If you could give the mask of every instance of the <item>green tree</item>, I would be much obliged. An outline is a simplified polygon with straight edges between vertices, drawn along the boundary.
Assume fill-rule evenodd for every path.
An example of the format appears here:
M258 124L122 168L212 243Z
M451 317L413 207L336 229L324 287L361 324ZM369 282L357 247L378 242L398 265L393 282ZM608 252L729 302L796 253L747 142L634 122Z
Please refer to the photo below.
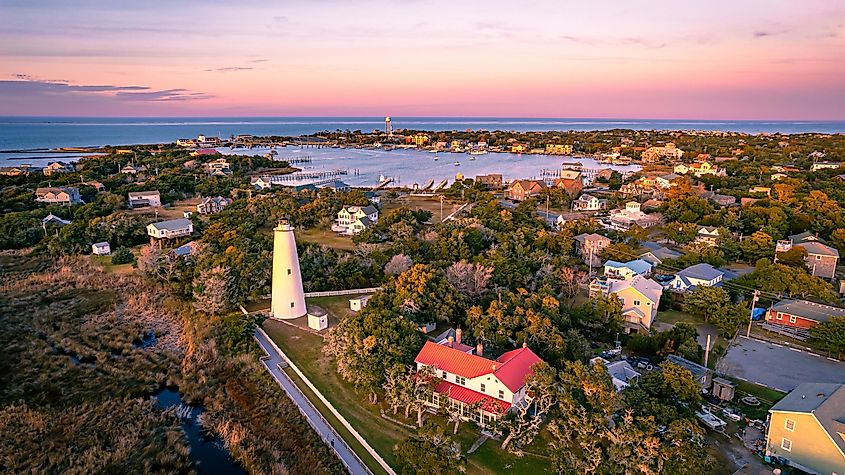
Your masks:
M828 320L817 324L810 328L810 337L809 341L830 354L835 353L839 359L845 352L845 317L832 317Z
M748 262L755 262L759 259L765 258L773 256L775 248L775 245L770 235L760 231L756 231L750 236L744 239L740 244L743 255Z
M131 263L135 260L134 256L130 250L126 248L120 248L115 251L111 257L111 263L115 265Z
M465 460L461 453L460 444L447 435L442 427L431 421L426 421L423 427L418 430L417 434L395 445L393 450L403 475L437 475L453 473L462 473L466 471Z
M726 291L720 287L704 286L698 286L693 292L687 295L684 302L689 311L695 315L703 318L705 322L709 321L711 317L718 313L723 311L730 301L730 297Z

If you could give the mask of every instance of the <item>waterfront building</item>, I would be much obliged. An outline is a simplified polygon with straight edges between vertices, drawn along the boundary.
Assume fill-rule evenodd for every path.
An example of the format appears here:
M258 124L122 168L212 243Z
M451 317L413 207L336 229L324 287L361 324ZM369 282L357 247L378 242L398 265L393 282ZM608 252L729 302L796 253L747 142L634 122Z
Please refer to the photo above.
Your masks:
M338 212L336 221L331 230L347 235L356 235L378 222L379 212L375 206L370 205L366 206L345 206Z

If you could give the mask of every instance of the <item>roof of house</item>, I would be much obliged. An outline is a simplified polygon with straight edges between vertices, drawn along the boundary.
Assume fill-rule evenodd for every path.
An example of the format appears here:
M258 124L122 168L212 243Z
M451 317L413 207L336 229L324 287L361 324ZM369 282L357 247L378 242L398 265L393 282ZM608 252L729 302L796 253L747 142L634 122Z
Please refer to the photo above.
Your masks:
M445 381L442 381L433 388L440 394L445 394L449 397L468 405L481 402L481 408L488 412L500 414L506 413L510 408L511 404L504 401L499 400L488 395L477 392L462 386Z
M472 378L491 373L514 393L524 386L525 379L531 372L531 366L542 360L527 347L521 348L504 353L495 361L476 355L469 354L450 347L427 341L415 359L415 362L430 366L468 378Z
M535 187L540 188L547 188L544 182L540 180L514 180L511 185L511 189L517 185L518 185L522 188L527 191Z
M667 360L678 365L683 367L691 372L694 376L698 377L712 372L711 370L701 365L676 355L667 355Z
M377 213L379 211L375 207L371 205L366 206L344 206L343 210L344 208L349 214L355 213L359 210L363 212L364 214L369 215Z
M834 256L838 258L839 254L838 250L834 248L820 242L813 241L809 241L796 244L796 246L802 247L806 250L808 254L816 255L829 256Z
M640 259L633 260L623 263L611 260L609 260L605 263L605 267L618 268L627 268L631 270L637 274L644 274L650 272L652 268L652 264L644 260Z
M181 218L179 219L170 220L149 224L159 230L165 230L174 231L184 229L192 225L191 219Z
M670 173L660 176L659 178L669 181L671 181L677 178L679 178L680 175L679 175L675 173Z
M127 197L131 200L136 199L144 199L148 197L153 196L160 197L160 193L157 189L152 191L129 192Z
M200 247L194 240L176 248L172 251L174 255L179 256L187 256L193 254Z
M51 213L46 216L46 217L42 219L42 223L46 224L52 222L57 223L63 225L69 224L72 222L71 221L60 218Z
M700 263L688 267L675 274L680 277L691 278L696 278L694 279L709 281L725 275L725 272L715 268L711 265L706 263Z
M559 179L566 180L572 180L581 179L581 172L576 170L561 170Z
M820 322L826 321L831 317L845 317L845 308L840 308L808 301L795 299L787 299L779 302L771 307L772 311L785 313L798 316Z
M611 240L604 236L594 233L584 233L577 235L574 239L582 243L588 241L596 241Z
M807 242L814 242L823 241L819 237L808 231L807 231L794 235L790 235L789 239L793 244L797 244Z
M675 259L681 256L682 253L671 249L661 244L653 242L644 242L641 246L646 248L656 257L661 260L668 259Z
M633 288L647 298L652 302L659 302L663 290L662 286L653 280L639 275L627 280L609 280L608 294L613 293L618 293L628 288Z
M837 437L837 433L845 435L845 385L832 383L802 383L773 406L770 410L772 412L777 411L807 413L812 413L828 433L830 437L843 452L845 452L845 439Z
M109 247L109 243L107 242L97 242L99 243L94 243L93 246L98 247Z

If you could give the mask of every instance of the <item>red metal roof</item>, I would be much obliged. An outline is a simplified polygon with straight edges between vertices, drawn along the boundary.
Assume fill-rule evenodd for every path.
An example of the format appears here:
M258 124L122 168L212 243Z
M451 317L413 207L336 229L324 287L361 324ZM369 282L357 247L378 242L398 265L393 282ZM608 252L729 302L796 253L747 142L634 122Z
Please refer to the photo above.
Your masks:
M503 414L509 410L511 404L492 397L446 381L442 381L434 388L438 393L446 395L450 398L461 402L465 404L472 404L481 401L481 408L486 411L492 413Z
M507 352L494 361L483 357L462 352L447 346L427 341L415 359L415 362L440 369L469 379L488 374L494 374L511 392L515 392L524 386L525 379L531 372L531 366L542 360L527 347L521 348Z

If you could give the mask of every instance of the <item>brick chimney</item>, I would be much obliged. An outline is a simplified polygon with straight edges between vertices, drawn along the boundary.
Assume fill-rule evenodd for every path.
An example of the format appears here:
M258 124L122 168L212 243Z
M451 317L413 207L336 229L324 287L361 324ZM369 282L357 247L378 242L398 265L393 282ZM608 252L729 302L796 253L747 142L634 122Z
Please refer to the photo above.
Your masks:
M476 347L476 355L479 356L483 356L483 345L480 343L478 343Z
M461 344L462 338L462 331L459 327L455 332L455 339L456 343Z
M447 340L448 340L448 346L453 347L455 340L453 336L449 336Z

